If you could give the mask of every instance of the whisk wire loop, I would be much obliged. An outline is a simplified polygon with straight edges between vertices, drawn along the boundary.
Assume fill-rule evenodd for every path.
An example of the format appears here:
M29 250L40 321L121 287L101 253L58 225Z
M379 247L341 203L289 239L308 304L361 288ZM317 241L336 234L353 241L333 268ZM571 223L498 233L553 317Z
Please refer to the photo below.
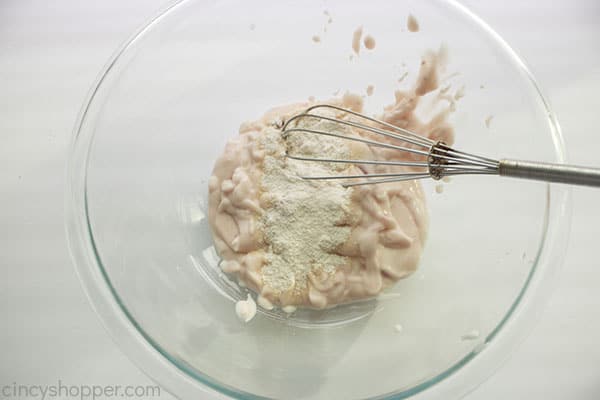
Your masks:
M291 159L311 162L340 163L363 165L376 165L410 167L409 171L378 173L369 173L345 175L317 176L302 176L308 180L342 180L345 187L371 184L395 182L418 179L431 178L438 180L447 176L471 174L499 174L499 161L453 149L442 142L433 140L392 124L334 105L320 104L311 107L302 113L295 115L285 122L282 128L282 133L285 138L295 133L303 133L323 135L358 142L372 146L405 152L420 156L423 160L409 161L339 159L312 157L290 154L285 155ZM315 119L352 128L359 131L367 132L385 137L400 144L395 144L369 139L359 135L353 136L330 132L323 129L311 129L299 126L299 122L304 119ZM312 112L319 109L329 109L354 119L343 119L338 116L323 115ZM327 127L320 124L319 128Z

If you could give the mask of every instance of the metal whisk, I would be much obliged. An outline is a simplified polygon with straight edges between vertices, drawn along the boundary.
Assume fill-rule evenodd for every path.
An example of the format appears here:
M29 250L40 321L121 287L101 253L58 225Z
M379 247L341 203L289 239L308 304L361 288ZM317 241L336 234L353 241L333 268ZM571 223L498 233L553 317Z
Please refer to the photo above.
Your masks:
M458 175L497 175L544 181L600 187L600 169L585 167L508 159L496 160L456 150L439 141L434 141L410 131L341 107L323 104L313 106L286 121L282 128L284 137L297 132L324 135L363 143L372 146L407 152L423 157L421 161L395 161L337 159L306 157L287 153L288 158L306 161L363 165L379 165L411 167L411 172L371 173L352 175L312 176L303 176L302 179L317 180L325 180L329 179L344 180L343 186L353 186L429 178L436 180L446 177ZM307 117L340 124L392 139L399 144L386 143L357 136L347 136L327 131L298 127L298 121ZM326 108L352 115L357 120L349 120L313 113L313 110Z

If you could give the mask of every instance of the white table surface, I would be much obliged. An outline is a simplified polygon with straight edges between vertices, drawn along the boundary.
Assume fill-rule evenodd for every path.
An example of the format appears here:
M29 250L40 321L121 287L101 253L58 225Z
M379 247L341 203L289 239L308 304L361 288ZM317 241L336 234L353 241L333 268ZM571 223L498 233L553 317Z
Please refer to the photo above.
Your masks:
M64 384L145 385L152 383L121 352L111 340L85 298L69 258L63 227L63 197L65 156L76 115L92 81L116 47L164 4L164 0L64 0L56 2L37 0L1 0L0 6L0 220L0 384L54 384L60 379ZM587 188L575 188L572 234L561 280L543 316L531 334L499 372L468 396L468 400L513 399L600 399L600 293L600 271L596 243L600 230L600 191ZM570 159L581 164L600 165L600 0L557 0L550 2L535 0L471 0L469 6L487 21L524 57L545 90L563 128ZM164 391L159 399L172 399Z

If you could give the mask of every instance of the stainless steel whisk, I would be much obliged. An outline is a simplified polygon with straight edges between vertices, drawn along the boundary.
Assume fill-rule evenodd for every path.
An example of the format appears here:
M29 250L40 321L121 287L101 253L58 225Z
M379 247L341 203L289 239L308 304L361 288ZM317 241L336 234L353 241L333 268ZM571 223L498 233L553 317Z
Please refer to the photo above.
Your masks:
M413 168L415 172L371 173L352 175L312 176L303 176L302 179L315 180L345 180L343 186L353 186L429 178L436 180L451 176L462 175L496 175L552 182L592 186L600 187L600 169L577 166L507 159L496 160L456 150L439 141L437 142L410 131L338 106L322 104L313 106L286 121L282 128L283 135L287 136L296 132L324 135L363 143L373 146L403 151L422 156L423 161L397 161L340 159L318 158L287 154L288 158L305 161L370 165L404 166ZM396 140L399 144L385 143L361 137L347 136L321 130L298 127L298 122L304 118L314 118L348 126ZM349 114L360 120L369 121L371 125L335 117L310 113L318 108L326 108Z

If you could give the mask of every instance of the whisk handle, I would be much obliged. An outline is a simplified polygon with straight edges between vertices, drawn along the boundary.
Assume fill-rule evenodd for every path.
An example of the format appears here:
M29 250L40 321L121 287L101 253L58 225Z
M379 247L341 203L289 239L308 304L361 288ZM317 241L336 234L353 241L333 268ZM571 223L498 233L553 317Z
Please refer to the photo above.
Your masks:
M504 159L499 161L499 175L504 176L561 183L591 186L600 187L600 169L587 167L547 163L517 160L508 159Z

